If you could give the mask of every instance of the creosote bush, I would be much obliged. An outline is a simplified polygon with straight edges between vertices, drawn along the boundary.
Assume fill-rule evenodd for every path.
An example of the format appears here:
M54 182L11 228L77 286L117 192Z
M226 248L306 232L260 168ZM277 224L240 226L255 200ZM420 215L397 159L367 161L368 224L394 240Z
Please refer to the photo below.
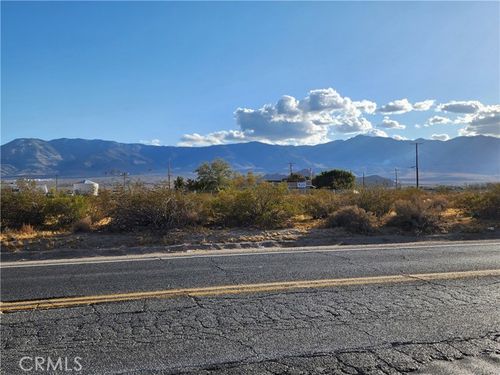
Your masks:
M399 200L395 202L395 215L388 221L387 225L396 227L408 231L413 231L417 233L430 233L438 231L440 228L440 221L439 210L432 207L432 200L419 197L415 197L410 200Z
M123 190L117 193L114 206L110 212L111 219L110 228L116 230L132 230L138 228L161 229L167 229L178 228L191 225L196 225L199 221L199 201L196 199L192 199L192 194L185 194L181 192L170 189L162 185L158 185L151 189L149 189L140 184L136 184L128 190Z
M116 231L129 231L138 229L165 230L195 225L210 226L276 228L290 226L296 214L314 219L325 219L327 226L344 227L350 231L363 233L372 231L374 227L383 224L418 233L429 233L440 230L442 217L450 220L450 213L455 217L466 215L482 220L500 220L500 183L462 191L440 188L435 192L409 188L399 189L365 188L356 193L350 191L338 192L322 189L305 192L289 191L285 183L275 185L261 181L258 176L248 174L244 176L237 176L213 189L192 191L188 188L169 189L165 184L159 184L151 188L141 184L133 184L128 187L111 190L101 189L99 196L75 196L59 193L46 195L32 182L18 181L19 192L3 189L1 193L1 224L3 229L19 230L23 227L35 231L39 229L71 229L75 231L86 231L92 228L92 223ZM455 211L442 216L441 212L451 208Z
M80 219L74 223L73 222L72 228L72 232L75 233L79 233L90 232L92 229L92 221L91 219L88 215L87 217Z
M89 208L89 197L83 196L75 196L58 194L58 195L46 197L46 201L44 209L44 217L45 225L54 229L67 228L77 221L87 216Z
M36 187L34 183L19 181L18 184L20 191L16 192L6 189L2 190L1 195L1 223L3 228L18 229L25 225L30 225L34 227L39 227L43 225L45 221L45 214L46 196L40 191Z
M328 190L321 189L313 191L303 197L303 207L304 213L310 215L313 219L317 219L326 218L342 206L341 196L333 192Z
M297 211L288 192L288 190L285 184L275 185L268 183L262 183L239 190L233 188L222 191L215 197L212 203L212 210L214 223L226 226L255 226L263 228L276 228L286 226L287 223Z
M488 185L489 188L485 191L475 189L471 189L459 195L455 198L455 204L460 208L464 210L466 214L476 218L496 220L500 219L500 183Z
M395 200L394 191L381 188L365 188L367 189L362 189L356 194L351 194L350 197L351 204L359 207L363 209L368 212L372 213L378 217L380 217L389 213L392 207Z
M363 209L356 206L348 206L339 209L327 218L327 227L342 227L351 232L356 233L368 233L374 231L374 224L375 218L369 213L368 213Z

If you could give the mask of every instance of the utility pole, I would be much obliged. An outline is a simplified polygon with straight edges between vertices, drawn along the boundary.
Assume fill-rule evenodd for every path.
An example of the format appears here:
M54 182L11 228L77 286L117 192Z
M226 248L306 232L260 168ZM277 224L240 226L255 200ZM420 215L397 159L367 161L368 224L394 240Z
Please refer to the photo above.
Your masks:
M125 190L126 184L126 179L127 173L125 172L122 173L123 179L123 187Z
M171 189L171 163L169 158L168 163L168 189Z
M58 176L56 173L55 178L55 191L57 194L58 190Z
M365 188L365 173L363 170L362 177L362 187Z
M395 189L398 189L398 168L395 168Z
M415 162L416 180L416 187L418 190L419 186L419 164L418 149L418 145L423 144L421 143L415 142L415 158L416 162Z
M296 163L291 162L287 163L289 164L289 168L290 176L292 175L293 171L293 165Z

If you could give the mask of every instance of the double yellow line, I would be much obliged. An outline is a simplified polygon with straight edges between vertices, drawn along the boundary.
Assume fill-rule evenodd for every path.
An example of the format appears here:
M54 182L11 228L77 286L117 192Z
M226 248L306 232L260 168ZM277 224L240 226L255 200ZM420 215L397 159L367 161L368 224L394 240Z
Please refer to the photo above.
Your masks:
M29 310L62 308L116 302L156 298L171 298L183 296L190 296L194 297L267 292L279 292L300 289L376 284L399 283L409 282L417 280L426 281L457 279L477 277L500 276L500 268L491 270L417 274L349 278L327 279L277 282L218 286L197 288L188 288L141 292L75 297L6 302L0 302L0 309L1 313Z

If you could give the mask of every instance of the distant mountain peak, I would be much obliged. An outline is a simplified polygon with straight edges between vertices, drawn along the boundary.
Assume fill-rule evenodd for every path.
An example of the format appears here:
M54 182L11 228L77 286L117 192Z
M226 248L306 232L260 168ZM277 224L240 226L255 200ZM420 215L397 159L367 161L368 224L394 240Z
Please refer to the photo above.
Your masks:
M255 172L284 174L288 173L288 163L294 163L294 170L312 168L315 173L325 169L338 168L350 170L358 175L362 173L392 178L395 168L399 169L402 176L415 173L409 167L414 165L415 151L411 141L398 141L388 138L359 135L347 140L338 140L312 146L279 146L256 142L200 147L152 146L138 143L126 144L113 141L63 138L48 141L32 138L16 139L1 146L2 176L47 176L51 175L89 177L106 176L110 170L136 174L165 173L169 159L175 174L189 174L201 163L222 157L242 172L251 170ZM420 150L420 164L422 173L436 180L445 176L457 175L466 176L490 176L494 180L498 180L500 173L500 139L486 136L458 137L446 142L417 139L423 144Z

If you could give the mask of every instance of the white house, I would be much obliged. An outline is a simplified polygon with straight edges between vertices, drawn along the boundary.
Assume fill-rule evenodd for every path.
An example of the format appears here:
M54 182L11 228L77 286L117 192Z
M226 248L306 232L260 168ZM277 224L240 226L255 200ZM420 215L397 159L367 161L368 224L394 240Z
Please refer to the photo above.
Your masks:
M96 183L90 180L83 180L83 181L73 184L73 194L76 195L93 195L97 196L98 194L99 184Z

